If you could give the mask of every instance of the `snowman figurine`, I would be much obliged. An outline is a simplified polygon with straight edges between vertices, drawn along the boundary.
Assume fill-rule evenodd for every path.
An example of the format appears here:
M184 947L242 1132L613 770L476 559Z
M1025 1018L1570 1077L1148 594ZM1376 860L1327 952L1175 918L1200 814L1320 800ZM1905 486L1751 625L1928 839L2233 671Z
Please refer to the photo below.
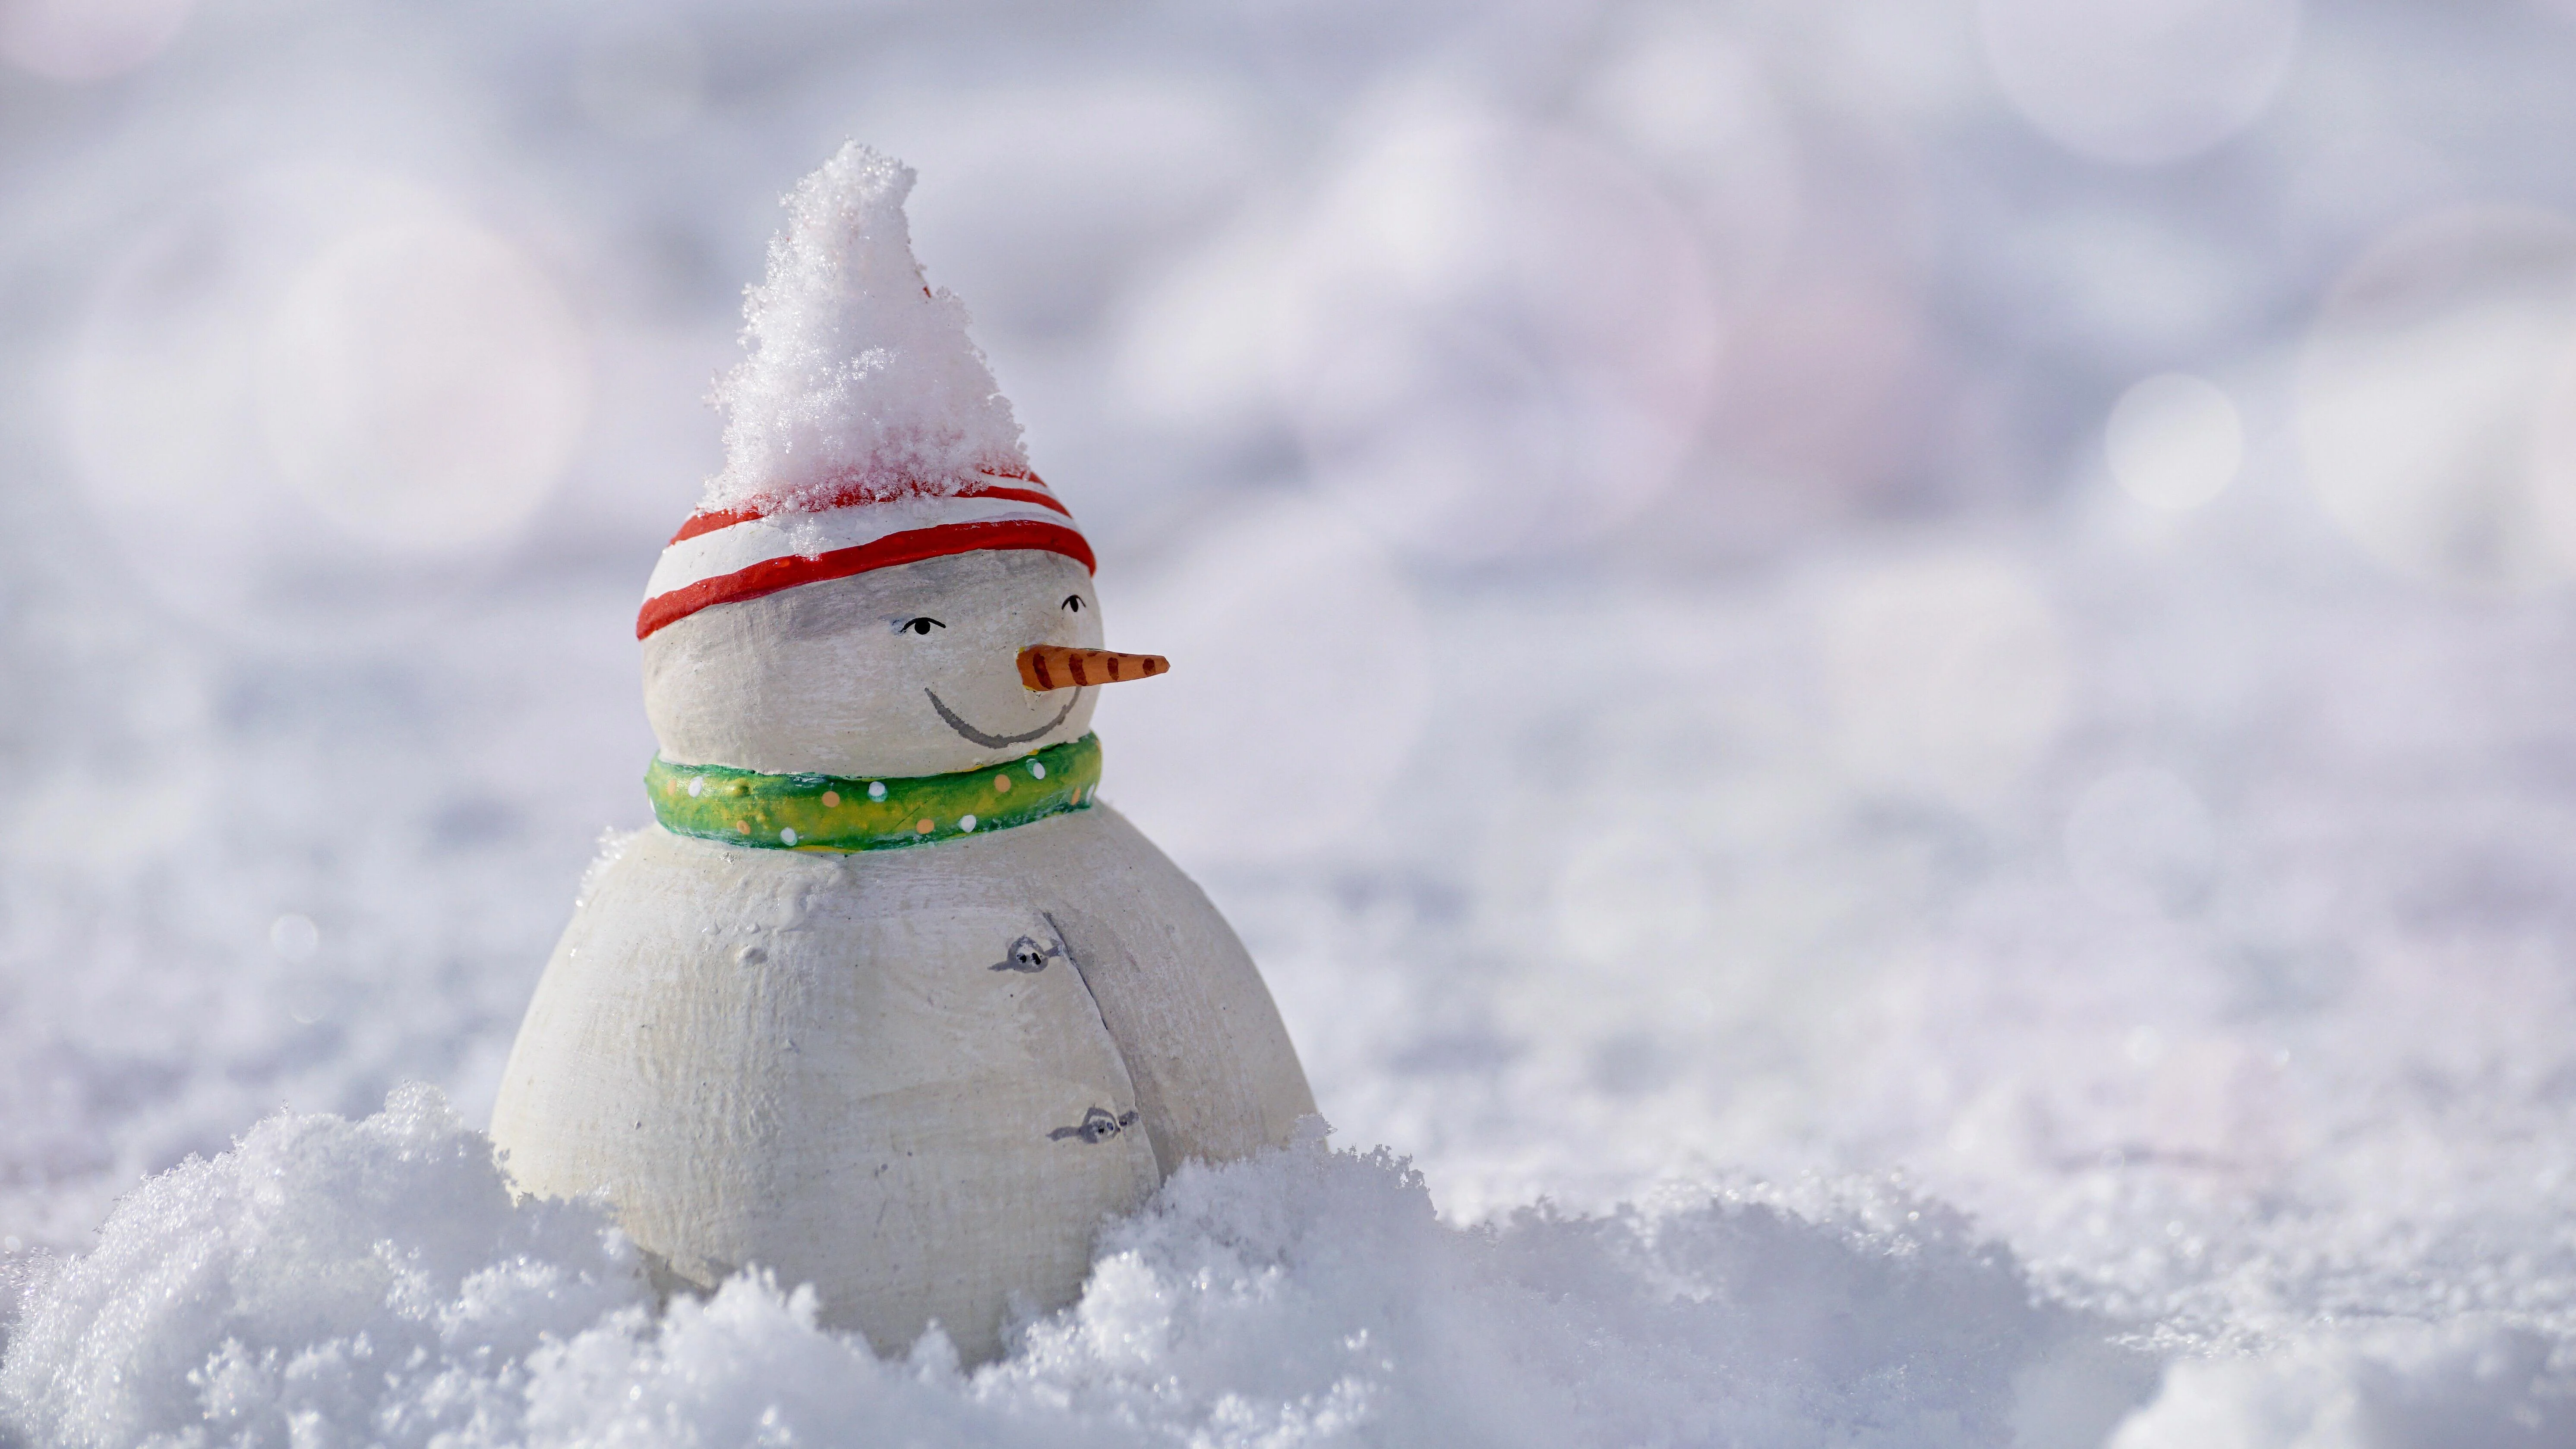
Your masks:
M746 312L748 357L722 384L727 464L658 561L639 620L647 713L660 745L645 782L656 820L597 867L538 986L504 1072L491 1133L519 1190L551 1197L603 1192L666 1291L709 1288L745 1267L817 1287L823 1319L895 1354L936 1323L970 1362L997 1355L1010 1318L1075 1298L1103 1218L1134 1209L1182 1162L1231 1160L1286 1141L1314 1101L1279 1015L1245 949L1201 891L1098 795L1103 751L1089 729L1098 687L1163 673L1161 658L1106 652L1089 548L1064 505L1034 474L957 299L923 284L902 208L913 173L854 144L801 184Z

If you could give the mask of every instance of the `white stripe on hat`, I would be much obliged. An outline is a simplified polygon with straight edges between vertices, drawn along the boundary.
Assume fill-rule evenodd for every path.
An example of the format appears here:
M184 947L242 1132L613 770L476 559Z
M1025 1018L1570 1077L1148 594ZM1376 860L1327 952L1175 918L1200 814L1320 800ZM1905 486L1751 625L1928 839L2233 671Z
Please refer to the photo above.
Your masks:
M640 639L703 608L892 565L983 548L1035 548L1066 554L1090 570L1095 560L1067 510L1034 475L989 473L967 490L953 494L909 494L892 499L852 496L836 506L765 513L746 511L694 514L666 546L651 577L637 627Z
M649 599L778 558L807 557L870 543L896 533L960 524L1019 520L1068 525L1064 512L1038 503L998 497L913 497L854 505L810 513L782 513L748 519L672 543L663 552L646 587Z

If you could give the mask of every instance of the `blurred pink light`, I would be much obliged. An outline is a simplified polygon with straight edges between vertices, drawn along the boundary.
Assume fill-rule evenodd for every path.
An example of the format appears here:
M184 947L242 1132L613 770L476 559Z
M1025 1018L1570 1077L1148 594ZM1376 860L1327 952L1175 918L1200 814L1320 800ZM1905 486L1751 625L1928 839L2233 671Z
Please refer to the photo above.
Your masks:
M1456 109L1390 117L1381 143L1357 157L1325 190L1289 266L1301 304L1285 320L1283 388L1320 479L1408 551L1455 559L1509 556L1599 535L1633 518L1662 492L1695 442L1721 356L1722 321L1700 244L1689 221L1626 159L1569 132L1510 125Z
M556 287L514 244L468 219L442 195L382 173L336 167L289 167L233 180L175 205L108 269L68 362L70 442L90 501L143 585L189 619L302 637L365 625L369 609L405 608L403 580L444 589L490 568L519 535L567 466L588 413L588 343ZM367 607L313 611L304 600L317 584L368 577Z
M89 82L124 73L149 61L175 38L194 7L194 0L0 0L0 57L36 75L67 82Z

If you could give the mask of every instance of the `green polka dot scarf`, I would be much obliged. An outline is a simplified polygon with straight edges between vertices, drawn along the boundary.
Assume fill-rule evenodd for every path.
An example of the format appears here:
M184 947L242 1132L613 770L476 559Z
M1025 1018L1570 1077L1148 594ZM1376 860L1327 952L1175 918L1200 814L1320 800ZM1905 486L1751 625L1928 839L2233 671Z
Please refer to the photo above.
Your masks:
M646 775L647 790L660 823L671 832L750 847L845 852L898 848L1004 829L1092 804L1102 764L1096 735L1089 734L1001 765L971 771L910 778L841 777L819 774L774 775L717 766L677 765L657 757Z

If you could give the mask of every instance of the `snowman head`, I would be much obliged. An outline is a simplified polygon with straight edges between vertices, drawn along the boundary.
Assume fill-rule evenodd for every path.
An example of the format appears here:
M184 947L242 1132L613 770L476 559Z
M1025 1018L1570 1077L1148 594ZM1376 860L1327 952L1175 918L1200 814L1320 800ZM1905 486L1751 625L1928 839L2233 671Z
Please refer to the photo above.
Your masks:
M902 204L914 181L910 169L851 144L787 198L792 220L770 249L768 277L746 303L748 356L716 390L727 416L727 464L660 559L641 615L647 711L667 760L779 773L918 775L973 769L1077 737L1088 730L1097 683L1161 672L1147 656L1064 656L1102 643L1090 549L1062 503L1029 471L1016 420L967 332L963 304L928 287L912 254Z
M770 773L911 776L979 768L1087 733L1098 689L1079 685L1033 690L1020 662L1031 650L1098 650L1104 637L1090 571L1081 560L1059 549L977 547L854 572L699 608L648 633L644 641L645 702L664 757L676 763L725 765Z

